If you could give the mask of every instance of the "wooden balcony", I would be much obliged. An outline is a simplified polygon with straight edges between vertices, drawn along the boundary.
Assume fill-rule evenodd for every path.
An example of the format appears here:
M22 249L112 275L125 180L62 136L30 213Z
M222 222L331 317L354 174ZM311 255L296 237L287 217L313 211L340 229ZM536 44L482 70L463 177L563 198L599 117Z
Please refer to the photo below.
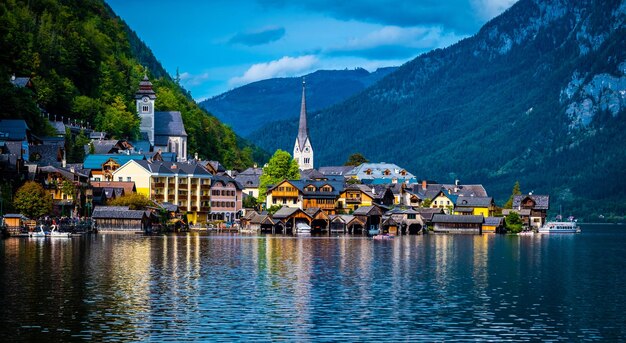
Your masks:
M191 206L190 209L190 211L197 211L198 209L198 207L196 206Z
M346 203L353 204L358 204L362 202L362 200L359 196L358 198L346 198Z
M162 182L155 182L151 185L153 185L153 187L158 188L162 188L166 185Z
M207 207L200 207L200 211L203 212L210 212L210 207L206 206Z
M164 195L162 194L157 194L153 196L154 200L157 201L162 202L164 199Z

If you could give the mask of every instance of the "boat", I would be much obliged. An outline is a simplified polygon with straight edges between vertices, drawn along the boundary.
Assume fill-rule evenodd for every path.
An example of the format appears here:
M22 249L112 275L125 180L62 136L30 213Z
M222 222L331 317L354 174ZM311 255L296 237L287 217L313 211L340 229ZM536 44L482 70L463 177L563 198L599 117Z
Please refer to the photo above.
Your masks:
M393 239L394 237L393 235L385 234L378 234L372 237L374 238L372 239L377 240L386 240Z
M69 238L71 237L71 233L67 232L63 232L57 231L57 227L56 225L52 225L51 230L48 235L48 237L55 238Z
M523 232L519 232L518 235L521 235L526 236L526 235L530 236L534 235L535 232L533 231L521 231Z
M368 235L371 236L375 236L380 234L380 230L378 228L372 227L368 230Z
M308 224L304 223L299 223L297 224L296 225L296 233L299 234L310 234L311 232L311 228Z
M38 231L34 231L30 233L29 232L29 237L36 238L42 238L46 237L46 233L44 230L44 226L42 225L40 225Z
M580 233L581 231L579 227L577 226L575 221L569 221L565 222L561 221L559 222L548 222L538 229L538 232L543 234L552 233Z

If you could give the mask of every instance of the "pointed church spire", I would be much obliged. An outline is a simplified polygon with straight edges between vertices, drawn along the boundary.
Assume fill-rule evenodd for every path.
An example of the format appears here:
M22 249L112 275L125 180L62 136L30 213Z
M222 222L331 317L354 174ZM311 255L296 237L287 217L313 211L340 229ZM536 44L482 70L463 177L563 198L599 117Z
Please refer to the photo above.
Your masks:
M304 145L308 136L307 118L306 107L306 82L303 76L302 83L302 92L301 109L299 122L298 139L298 144L301 150L304 148Z

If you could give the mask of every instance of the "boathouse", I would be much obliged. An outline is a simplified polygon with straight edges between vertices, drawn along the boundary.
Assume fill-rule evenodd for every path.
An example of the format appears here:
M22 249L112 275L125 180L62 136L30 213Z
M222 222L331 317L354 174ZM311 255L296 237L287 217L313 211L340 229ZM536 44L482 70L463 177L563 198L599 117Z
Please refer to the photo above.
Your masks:
M470 215L455 215L435 214L432 219L433 227L433 231L436 233L450 233L473 234L482 234L482 226L484 222L484 218L482 215L478 216Z
M150 228L150 216L146 211L138 210L130 210L128 206L96 206L93 212L92 217L95 227L100 231L116 231L139 232L143 232Z

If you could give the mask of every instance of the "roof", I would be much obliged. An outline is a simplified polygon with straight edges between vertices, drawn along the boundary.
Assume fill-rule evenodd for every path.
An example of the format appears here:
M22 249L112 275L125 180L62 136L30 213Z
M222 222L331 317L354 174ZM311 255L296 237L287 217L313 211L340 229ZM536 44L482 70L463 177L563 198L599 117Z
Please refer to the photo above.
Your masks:
M137 141L131 141L130 143L134 146L134 150L137 152L147 153L150 152L151 145L149 141L147 140L139 140Z
M49 123L55 130L58 136L59 135L64 135L66 134L65 125L63 122L55 121L49 121Z
M318 168L318 171L323 174L327 176L343 176L354 168L354 166L328 166L326 167L322 167Z
M119 188L123 189L125 194L130 194L135 192L136 190L135 186L135 182L131 181L126 182L118 181L103 181L99 182L97 181L92 181L91 186L95 188Z
M234 179L239 183L245 188L258 188L260 181L260 177L262 173L262 168L249 168L238 174Z
M192 175L196 177L201 176L211 176L211 175L202 164L195 162L187 161L189 162L178 162L158 161L138 160L133 161L138 164L146 170L154 174L188 175Z
M102 169L102 165L110 159L112 159L120 165L120 166L125 164L131 160L145 160L145 155L141 154L90 154L86 156L83 164L83 168L87 169L100 170Z
M390 182L394 179L401 180L406 180L415 179L415 176L404 169L395 164L382 162L384 163L363 163L345 174L348 176L353 176L360 180L365 180L384 179Z
M16 218L25 219L28 217L26 217L21 214L6 214L2 217L7 218Z
M170 212L177 212L178 210L178 205L168 202L164 202L159 204L162 208Z
M427 183L425 191L421 184L413 184L412 186L414 194L421 194L427 197L432 199L434 197L433 194L437 194L439 191L444 191L449 194L460 196L462 196L489 197L485 189L481 184L465 185L461 184L457 185L453 184L449 184Z
M464 213L471 213L473 212L473 208L471 207L459 207L454 210L455 212Z
M366 215L364 216L370 215L370 214L374 209L378 209L378 207L374 206L364 206L357 208L353 213L353 215ZM380 212L380 210L377 211Z
M89 134L89 138L92 139L104 139L109 135L105 132L97 131L93 131Z
M220 162L216 161L205 161L204 164L207 168L207 169L212 168L212 170L216 173L223 172L227 171L226 170Z
M118 219L134 219L138 220L142 219L145 215L145 211L139 210L129 210L128 206L95 206L92 216L93 219L107 219L111 218Z
M294 214L295 212L300 211L306 214L307 213L303 211L298 208L292 207L283 206L283 207L278 210L278 211L274 213L273 218L280 219L287 218Z
M29 78L31 77L11 77L10 82L15 86L21 88L28 86L29 83L31 79Z
M320 180L316 181L310 180L284 180L295 187L301 192L302 192L304 197L338 197L344 189L344 182L335 180ZM328 185L333 189L329 192L323 192L319 191L320 188L324 186L324 185ZM315 191L308 191L304 189L309 186L315 186ZM269 188L268 187L268 192L272 190L282 183L281 181L275 185Z
M187 136L181 114L179 111L166 111L164 112L155 112L155 116L154 120L155 126L155 145L162 145L160 144L156 144L156 136Z
M21 141L27 140L27 133L30 129L24 120L20 119L4 119L0 121L0 139L10 140Z
M315 169L308 169L304 170L300 170L301 180L319 180L321 179L324 180L328 178L326 176Z
M493 197L486 197L460 196L457 198L456 205L458 207L490 207L493 202Z
M84 174L84 170L75 170L73 171L67 168L56 167L52 166L45 166L38 169L42 173L57 173L64 177L66 179L70 181L74 181L74 176L76 175L80 177L87 178L88 178L88 175Z
M533 209L540 210L545 210L549 209L549 195L516 195L513 199L513 203L512 208L519 208L523 199L530 198L536 203Z
M61 148L57 145L33 145L29 147L30 158L31 157L31 161L40 165L48 165L59 166L61 165L60 158L62 158L61 152ZM35 158L37 155L38 159Z
M503 224L504 217L485 217L484 220L484 225L495 226L499 226Z
M503 209L501 213L505 216L513 212L517 213L522 216L529 216L531 211L531 209L519 209L521 210L515 209Z
M470 215L455 215L435 214L432 219L432 223L462 223L477 224L481 224L484 222L484 218L482 215L478 216Z
M307 123L306 100L306 89L304 80L303 78L302 89L301 109L300 111L299 126L297 140L298 146L301 152L303 150L308 139L310 143L309 137L309 133Z
M236 189L241 190L243 187L234 179L227 175L213 175L211 185L213 186L215 183L220 182L225 185L229 183L233 183L235 185Z

